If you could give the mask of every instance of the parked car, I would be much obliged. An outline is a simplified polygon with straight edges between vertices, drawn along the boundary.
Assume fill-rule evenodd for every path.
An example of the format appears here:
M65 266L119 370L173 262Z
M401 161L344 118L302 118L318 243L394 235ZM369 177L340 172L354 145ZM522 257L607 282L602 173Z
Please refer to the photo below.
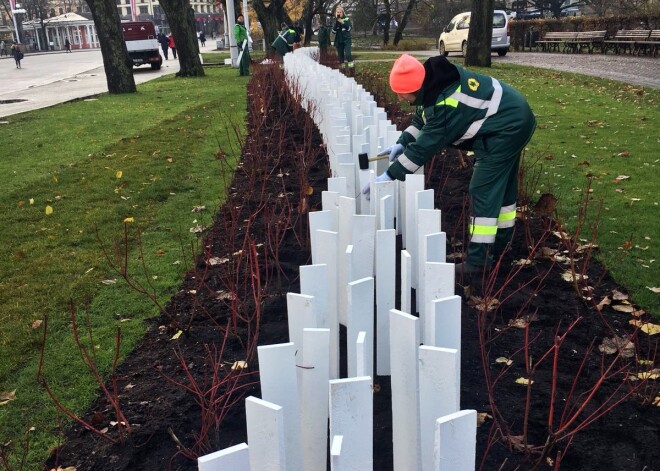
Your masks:
M440 54L447 56L449 52L460 52L465 56L467 52L468 36L470 22L471 12L465 12L456 15L444 29L439 38L438 45ZM499 56L505 56L508 51L510 45L509 26L509 18L504 10L494 10L493 17L493 26L491 49L493 52L497 52Z

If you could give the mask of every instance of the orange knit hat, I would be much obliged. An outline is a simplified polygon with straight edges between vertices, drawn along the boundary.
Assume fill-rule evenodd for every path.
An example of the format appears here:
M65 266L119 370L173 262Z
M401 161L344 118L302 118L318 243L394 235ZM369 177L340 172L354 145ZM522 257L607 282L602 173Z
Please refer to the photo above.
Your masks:
M421 89L425 76L425 70L423 65L415 58L407 54L403 54L395 61L390 74L390 88L396 93L413 93Z

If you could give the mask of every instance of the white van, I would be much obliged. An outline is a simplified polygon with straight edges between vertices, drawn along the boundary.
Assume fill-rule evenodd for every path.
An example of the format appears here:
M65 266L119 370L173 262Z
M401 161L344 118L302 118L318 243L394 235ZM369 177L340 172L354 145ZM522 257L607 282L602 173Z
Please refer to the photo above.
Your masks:
M456 15L444 29L439 38L438 46L440 55L447 56L449 52L462 52L464 57L467 52L467 44L471 12L466 12ZM509 20L505 10L494 10L493 17L493 29L491 50L498 53L499 56L505 56L508 51L510 44L510 39L508 25Z

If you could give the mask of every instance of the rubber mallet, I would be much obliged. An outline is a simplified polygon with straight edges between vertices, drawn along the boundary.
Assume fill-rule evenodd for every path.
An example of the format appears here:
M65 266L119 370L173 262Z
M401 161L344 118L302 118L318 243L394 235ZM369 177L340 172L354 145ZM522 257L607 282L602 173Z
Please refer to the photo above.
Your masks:
M359 166L360 170L367 170L369 167L369 162L379 160L390 158L388 154L369 158L367 153L360 153L358 156L359 162Z

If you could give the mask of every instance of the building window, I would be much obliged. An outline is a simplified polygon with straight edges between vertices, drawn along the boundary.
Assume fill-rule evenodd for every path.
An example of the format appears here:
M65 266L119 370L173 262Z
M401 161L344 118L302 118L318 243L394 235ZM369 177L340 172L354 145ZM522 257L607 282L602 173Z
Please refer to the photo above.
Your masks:
M140 6L139 8L139 12L141 15L146 14L148 14L148 7L146 6Z

